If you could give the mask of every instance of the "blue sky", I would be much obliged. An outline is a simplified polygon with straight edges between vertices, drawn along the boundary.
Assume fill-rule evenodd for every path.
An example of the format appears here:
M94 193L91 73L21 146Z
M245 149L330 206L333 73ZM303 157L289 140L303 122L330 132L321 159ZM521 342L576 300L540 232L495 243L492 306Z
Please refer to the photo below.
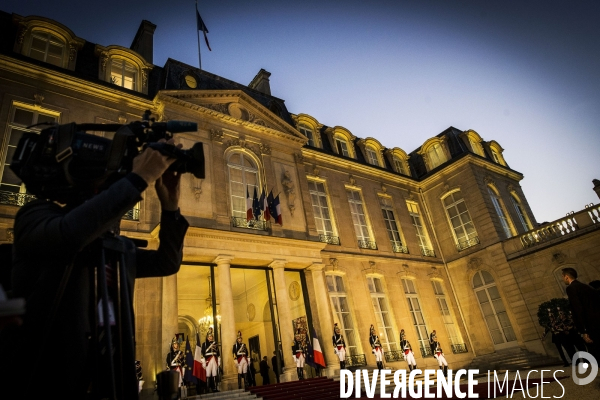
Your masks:
M343 126L359 137L374 137L387 147L400 147L408 153L449 126L477 131L485 140L497 140L505 150L504 155L510 166L526 176L521 184L538 222L551 221L600 201L592 189L592 178L600 179L600 22L600 2L594 1L373 0L367 1L207 0L199 1L199 10L208 29L211 53L202 42L202 66L204 70L247 85L262 67L271 73L271 94L285 100L290 112L310 114L327 126ZM168 57L198 66L198 48L193 0L151 1L106 1L93 3L64 0L58 3L36 0L3 0L0 9L10 13L45 16L67 25L76 35L97 44L130 46L142 18L156 24L154 64L162 66Z

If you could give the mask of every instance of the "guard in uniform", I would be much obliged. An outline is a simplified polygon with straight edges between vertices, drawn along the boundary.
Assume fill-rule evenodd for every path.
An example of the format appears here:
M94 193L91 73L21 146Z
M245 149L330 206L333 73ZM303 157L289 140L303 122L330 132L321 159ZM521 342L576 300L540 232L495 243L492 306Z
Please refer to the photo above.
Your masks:
M439 368L444 370L443 371L444 376L447 376L448 366L448 364L444 356L441 346L440 342L438 341L436 336L435 342L434 340L435 351L434 355L438 362Z
M429 338L429 342L432 355L435 357L435 342L437 341L436 330L433 330L430 334Z
M407 362L410 371L417 368L416 362L412 348L409 342L406 338L404 329L402 329L400 333L400 346L404 354L404 358Z
M369 339L373 354L375 355L378 369L381 370L383 369L383 349L378 335L376 335L374 326L371 323L370 330L370 339Z
M174 337L171 342L170 351L166 357L166 370L176 370L179 374L178 387L181 387L183 383L183 368L185 368L185 357L183 352L179 348L179 344L176 337Z
M334 323L334 334L332 338L334 349L334 353L338 356L340 363L340 370L345 369L345 365L346 347L345 343L344 338L337 323Z
M305 341L303 340L303 336L300 329L297 329L294 340L294 342L292 347L293 355L295 358L297 369L298 379L303 381L304 377L304 373L305 355L306 350L305 345Z
M211 326L207 333L205 342L202 344L201 351L204 361L203 365L206 370L207 386L211 388L213 392L219 392L217 385L217 380L220 355L218 344L214 341L213 330Z
M244 387L249 386L251 381L247 377L249 364L248 359L248 350L246 345L242 341L242 336L241 331L238 331L236 342L233 346L232 350L234 361L238 371L238 389L242 389L242 381L244 381Z

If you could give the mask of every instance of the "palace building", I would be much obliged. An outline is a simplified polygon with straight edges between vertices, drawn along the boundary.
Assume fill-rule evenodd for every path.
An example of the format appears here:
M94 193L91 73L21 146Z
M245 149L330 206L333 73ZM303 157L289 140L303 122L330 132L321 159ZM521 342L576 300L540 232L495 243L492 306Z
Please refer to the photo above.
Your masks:
M424 139L419 149L388 148L374 137L360 138L341 125L344 121L320 121L297 110L288 110L283 100L271 94L268 72L261 69L249 85L237 83L169 58L163 66L153 65L153 24L143 20L130 47L90 43L60 23L46 18L0 12L0 243L12 242L14 218L20 207L33 198L8 166L25 127L42 122L127 123L138 120L147 109L157 121L182 120L198 123L198 131L174 135L186 149L201 141L206 159L206 179L184 174L181 183L181 211L191 224L185 240L183 265L175 276L137 280L134 298L137 353L146 379L145 392L152 394L154 375L165 368L164 360L174 334L183 333L195 347L197 333L203 341L209 326L214 326L223 355L223 388L238 387L230 350L240 330L256 361L281 349L284 381L297 379L291 348L295 331L299 328L317 336L323 349L328 377L338 373L339 364L331 343L334 323L338 323L346 340L349 366L376 366L369 342L369 328L372 323L383 342L386 367L406 368L399 346L401 328L405 330L420 368L438 368L427 341L435 329L451 368L456 369L517 355L530 365L559 359L549 337L544 340L537 316L539 303L566 295L559 270L574 266L585 283L600 277L600 206L596 204L549 223L539 224L520 185L523 175L512 169L500 143L475 130L451 127ZM122 235L148 241L148 248L158 247L159 201L150 189L142 201L121 220ZM263 217L247 219L248 196L279 195L281 224ZM110 132L94 132L110 138Z

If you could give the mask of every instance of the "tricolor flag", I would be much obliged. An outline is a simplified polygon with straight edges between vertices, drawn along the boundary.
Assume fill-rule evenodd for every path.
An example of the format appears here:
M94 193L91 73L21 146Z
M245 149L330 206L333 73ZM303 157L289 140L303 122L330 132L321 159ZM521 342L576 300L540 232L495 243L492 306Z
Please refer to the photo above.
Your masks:
M326 366L324 358L322 351L316 332L313 327L313 345L314 363L319 365L323 367L327 367Z
M252 210L254 217L255 220L258 220L261 213L261 209L256 186L254 188L254 194L252 204Z
M277 223L282 226L282 218L280 205L279 194L275 197L275 198L273 203L275 211L274 219L276 223Z
M198 31L202 31L204 35L205 41L208 48L210 52L211 50L207 37L207 33L209 32L200 15L197 9L196 8L197 14L197 27Z
M187 337L186 342L185 354L186 356L186 365L185 369L184 378L183 378L186 382L196 384L198 379L193 375L194 355L191 351L191 345L190 347L189 337Z
M201 344L198 333L196 336L196 347L194 356L193 367L193 376L202 381L206 383L206 370L204 369L200 360L202 359Z
M267 197L265 192L265 188L263 187L259 201L260 208L262 213L263 213L263 218L266 222L270 220L270 214L268 206Z
M247 221L249 221L253 219L252 206L252 199L250 196L247 188L246 208L247 210Z

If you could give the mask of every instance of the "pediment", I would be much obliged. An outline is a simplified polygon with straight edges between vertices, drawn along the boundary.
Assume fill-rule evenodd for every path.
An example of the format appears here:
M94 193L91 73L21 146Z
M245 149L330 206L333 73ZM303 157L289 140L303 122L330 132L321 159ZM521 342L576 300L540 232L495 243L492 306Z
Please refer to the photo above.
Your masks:
M161 91L157 97L159 101L177 103L189 107L193 105L201 108L216 116L234 123L239 124L262 131L274 131L296 141L306 142L306 138L294 128L266 107L240 90L229 90L225 91L219 90L187 90L183 91L175 90Z

